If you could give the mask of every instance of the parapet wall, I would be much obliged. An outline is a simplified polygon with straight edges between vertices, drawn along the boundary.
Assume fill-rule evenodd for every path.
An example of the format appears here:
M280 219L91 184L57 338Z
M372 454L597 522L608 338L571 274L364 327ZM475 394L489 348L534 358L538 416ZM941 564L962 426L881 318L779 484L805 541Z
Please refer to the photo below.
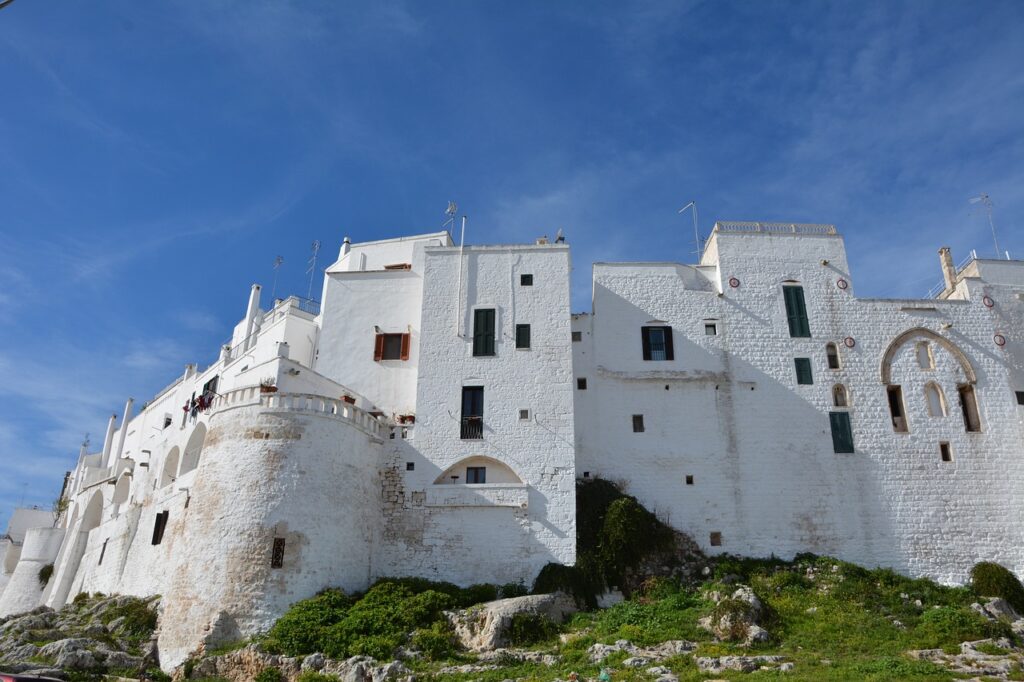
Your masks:
M26 531L19 561L0 597L0 617L30 610L38 606L44 587L39 580L40 569L54 561L61 547L65 532L62 528L35 528Z

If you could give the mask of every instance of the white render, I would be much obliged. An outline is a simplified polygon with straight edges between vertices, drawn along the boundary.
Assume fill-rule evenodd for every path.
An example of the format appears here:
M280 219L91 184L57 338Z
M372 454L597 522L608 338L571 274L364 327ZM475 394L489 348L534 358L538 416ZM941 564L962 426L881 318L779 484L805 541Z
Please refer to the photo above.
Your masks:
M382 576L405 575L457 582L531 582L545 564L575 562L575 484L582 477L612 479L710 553L784 556L810 551L957 583L978 560L993 560L1024 573L1024 406L1024 262L972 260L957 269L943 252L944 289L936 298L904 300L856 299L842 239L831 226L721 223L710 236L700 263L595 263L592 313L569 314L570 249L565 243L458 247L446 232L356 244L344 241L337 261L326 269L320 304L291 297L262 310L258 284L218 361L201 371L193 365L151 401L127 403L112 416L101 451L82 453L63 490L71 506L55 525L50 512L17 512L0 549L0 616L42 604L59 607L83 591L163 596L160 635L161 664L170 669L201 645L245 637L268 627L289 605L330 585L359 591ZM811 337L790 337L782 286L802 286ZM674 352L670 360L643 359L641 328L670 326ZM494 310L493 355L474 354L475 313ZM834 453L829 412L849 414L855 451ZM957 387L970 385L978 402L980 432L966 432ZM483 420L462 420L464 387L483 388ZM895 432L886 387L900 385L907 433ZM809 358L814 383L797 384L793 358ZM211 401L193 416L182 407L205 390ZM516 348L516 325L529 324L529 348ZM827 368L825 343L837 344L840 368ZM51 562L54 575L41 591L37 572ZM834 407L834 385L842 383L849 405ZM949 443L952 461L940 459L939 442ZM633 415L643 415L643 432L634 432Z

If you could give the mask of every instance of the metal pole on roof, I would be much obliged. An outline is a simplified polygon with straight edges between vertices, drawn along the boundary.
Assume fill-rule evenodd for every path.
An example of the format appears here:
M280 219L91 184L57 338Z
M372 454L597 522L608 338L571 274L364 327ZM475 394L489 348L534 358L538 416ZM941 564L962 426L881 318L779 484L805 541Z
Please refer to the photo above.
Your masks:
M677 211L678 214L681 214L692 207L693 222L695 237L695 242L697 261L699 262L701 254L701 246L698 225L698 215L696 201L690 201L687 205Z

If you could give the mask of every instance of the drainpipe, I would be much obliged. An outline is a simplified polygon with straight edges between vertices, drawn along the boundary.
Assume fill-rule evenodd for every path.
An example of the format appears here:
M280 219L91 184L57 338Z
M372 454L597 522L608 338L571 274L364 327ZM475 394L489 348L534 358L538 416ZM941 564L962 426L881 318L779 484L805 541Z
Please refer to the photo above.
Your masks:
M124 414L119 434L116 453L110 462L107 462L106 466L110 466L118 461L122 457L127 431L127 426L131 417L131 413L133 404L133 398L128 398L124 410Z
M102 466L106 466L110 455L113 442L113 437L117 418L116 414L112 414L109 419L108 425L105 437L100 464Z
M255 330L255 323L259 310L260 295L261 289L260 284L253 284L251 289L246 316L246 336L243 345L244 350L249 350L253 344L252 336Z
M945 284L945 290L949 292L953 291L956 285L956 271L951 252L949 247L941 247L938 252L940 257L940 263Z

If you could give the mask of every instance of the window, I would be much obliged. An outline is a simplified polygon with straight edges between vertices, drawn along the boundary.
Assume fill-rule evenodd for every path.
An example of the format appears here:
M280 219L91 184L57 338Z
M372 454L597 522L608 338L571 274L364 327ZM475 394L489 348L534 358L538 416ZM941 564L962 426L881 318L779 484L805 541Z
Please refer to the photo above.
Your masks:
M827 367L832 370L837 370L841 368L837 344L830 342L826 344L826 349Z
M165 510L156 515L151 544L153 545L157 545L161 544L162 540L169 516L169 511Z
M704 329L705 335L717 335L717 324L713 322L704 322Z
M486 467L467 467L466 472L466 484L486 484Z
M694 476L692 475L686 475L685 477L685 481L686 485L693 485L694 483Z
M721 532L711 532L709 536L710 546L722 546L722 536Z
M829 413L834 453L855 453L850 413L844 411L842 412L831 412Z
M933 382L930 382L924 386L925 399L930 417L945 417L947 413L944 397L939 386Z
M642 334L642 344L643 360L648 361L670 361L674 359L672 336L672 328L668 326L646 326L641 328Z
M844 385L840 384L836 384L833 388L832 394L833 398L833 405L836 407L849 407L849 399L847 391Z
M582 339L582 332L578 331L575 331L571 332L571 341L574 342L580 342Z
M645 431L643 415L636 414L638 415L632 415L632 420L633 432L637 433Z
M520 278L520 282L521 286L533 286L533 274L521 274Z
M495 356L495 309L476 309L474 315L473 356Z
M789 329L791 337L811 337L803 290L802 286L784 286L783 291Z
M929 370L934 369L934 359L930 344L926 341L921 341L916 344L915 350L918 364L920 369Z
M380 333L376 335L374 354L374 361L391 360L400 360L404 361L409 359L410 343L411 335L407 333Z
M795 358L794 360L796 373L797 383L801 385L813 385L813 379L811 363L809 358Z
M101 551L98 562L98 565L102 565L105 555L105 553L109 539L105 539L102 546Z
M588 471L584 471L583 474L583 478L588 479L586 478L590 478L590 472Z
M415 462L407 462L406 465L406 471L414 471L415 469Z
M272 547L271 568L276 569L283 568L286 539L284 538L274 538Z
M484 392L483 387L463 387L462 398L461 439L470 439L474 440L483 438L483 429L482 425Z
M577 390L587 390L587 378L578 378L576 384L577 382Z
M529 409L519 409L519 420L530 420L530 413Z
M384 270L411 270L412 268L411 263L396 263L394 264L389 264L384 266Z
M163 423L163 428L165 429L169 427L172 423L172 417L169 415L165 415Z
M1024 406L1024 391L1016 391L1015 394L1017 404Z
M901 387L897 385L892 385L887 387L887 394L892 424L895 432L906 433L909 431L905 413Z
M940 455L941 461L946 462L951 462L953 458L952 457L951 447L949 442L943 441L939 443Z
M517 349L530 349L530 336L531 328L529 324L517 324L515 331L515 341Z
M980 432L981 428L979 411L973 386L968 384L958 386L958 390L965 426L966 432Z

